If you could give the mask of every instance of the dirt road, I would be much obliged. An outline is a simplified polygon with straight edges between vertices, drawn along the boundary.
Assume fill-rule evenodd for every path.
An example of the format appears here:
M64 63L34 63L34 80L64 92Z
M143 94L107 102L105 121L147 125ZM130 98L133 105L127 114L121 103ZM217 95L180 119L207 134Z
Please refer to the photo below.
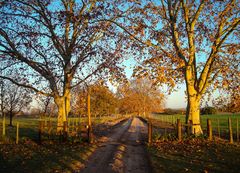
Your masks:
M110 173L114 172L119 173L147 173L152 172L151 169L147 154L145 150L144 145L147 129L146 125L144 125L142 121L137 118L132 118L134 119L130 119L120 126L112 131L111 135L104 137L102 137L100 146L92 156L91 156L84 169L79 172L86 173Z

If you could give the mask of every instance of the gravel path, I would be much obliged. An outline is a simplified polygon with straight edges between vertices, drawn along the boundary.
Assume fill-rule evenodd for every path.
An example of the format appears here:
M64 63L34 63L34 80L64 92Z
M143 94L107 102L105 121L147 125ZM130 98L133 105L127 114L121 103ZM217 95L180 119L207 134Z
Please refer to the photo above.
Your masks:
M147 173L152 172L146 151L144 145L145 140L146 142L147 129L146 125L142 121L137 118L132 118L125 122L120 126L112 130L112 133L109 135L101 138L100 146L93 154L85 165L86 165L84 169L79 172L85 173L110 173L114 172L119 173Z

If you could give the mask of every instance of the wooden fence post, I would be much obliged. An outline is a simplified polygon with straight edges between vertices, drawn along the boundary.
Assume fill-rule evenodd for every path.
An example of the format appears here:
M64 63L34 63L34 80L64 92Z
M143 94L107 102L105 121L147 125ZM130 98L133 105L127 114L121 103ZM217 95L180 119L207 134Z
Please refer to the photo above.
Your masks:
M181 123L180 119L177 119L177 137L180 142L182 138L182 132Z
M151 144L152 144L152 124L149 120L148 122L148 143Z
M92 126L87 125L88 138L88 142L91 144L93 141L93 140L92 137L93 139L92 132Z
M19 138L19 122L17 122L17 126L16 129L17 127L16 132L16 144L18 144Z
M67 140L68 135L67 137L68 134L68 121L64 121L63 134L63 139L65 143Z
M50 120L47 122L48 130L48 139L51 139L51 136L52 132L51 134L52 128L52 122Z
M6 119L5 115L6 116L4 112L3 116L2 125L3 126L2 129L3 127L2 131L3 129L2 133L3 139L5 137L6 133L6 121L5 117Z
M87 105L88 119L88 130L87 128L88 132L88 142L91 143L92 143L92 129L91 114L91 89L92 88L88 87L87 100Z
M231 118L228 118L228 122L229 132L229 141L232 145L233 141L233 136L232 129Z
M40 120L39 123L39 144L41 144L42 140L43 126L43 121Z
M75 126L77 126L77 118L75 118L74 121Z
M207 119L207 128L208 138L211 142L212 140L212 127L211 120L209 119Z
M236 129L237 127L237 142L239 142L239 124L238 119L237 117L237 122L236 127L237 125Z
M219 139L221 137L220 132L221 134L220 130L220 126L219 119L217 119L218 127L218 133Z
M192 124L192 120L189 120L189 121L186 128L184 129L187 129L187 135L191 135L192 132L191 131L193 122Z

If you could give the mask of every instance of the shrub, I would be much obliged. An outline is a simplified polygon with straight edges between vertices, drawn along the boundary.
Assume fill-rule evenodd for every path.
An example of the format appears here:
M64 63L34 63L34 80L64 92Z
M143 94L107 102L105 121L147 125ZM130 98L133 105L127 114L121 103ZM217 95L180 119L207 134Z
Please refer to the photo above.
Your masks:
M180 114L184 114L187 112L184 110L180 109L176 109L166 108L163 113L164 114L171 115Z
M205 107L203 108L202 108L200 112L202 113L200 114L216 114L217 113L217 109L213 107Z

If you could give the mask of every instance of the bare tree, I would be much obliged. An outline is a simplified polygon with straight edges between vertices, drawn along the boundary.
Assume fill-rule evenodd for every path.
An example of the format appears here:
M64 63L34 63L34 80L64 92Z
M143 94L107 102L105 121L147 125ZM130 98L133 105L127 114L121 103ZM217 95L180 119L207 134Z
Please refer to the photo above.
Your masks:
M4 95L5 91L4 82L1 78L0 81L0 103L1 115L3 118L5 109L4 100Z
M53 110L51 110L51 106L53 103L53 99L50 97L49 96L47 97L41 95L37 95L36 98L38 105L38 106L41 111L40 116L43 117L49 116L50 117L52 113Z
M11 83L12 82L6 81L2 81L2 87L4 92L3 93L1 89L1 106L5 107L4 108L4 110L9 116L9 125L12 126L13 117L17 114L21 112L23 109L27 107L32 100L31 98L32 98L28 90L25 89Z
M122 41L117 39L116 35L113 31L115 27L106 18L113 18L114 11L114 6L108 4L112 1L100 1L84 0L80 1L70 0L61 0L56 1L50 0L43 1L39 0L14 0L1 3L0 10L0 60L2 73L0 77L8 80L20 86L34 90L37 93L48 97L52 97L58 108L58 126L63 126L63 122L67 120L67 116L71 108L71 89L91 78L96 78L103 73L106 75L105 79L109 77L121 75L121 68L117 66L117 62L123 57L120 53L121 47L116 44ZM16 71L17 76L10 78L8 74L13 71Z

